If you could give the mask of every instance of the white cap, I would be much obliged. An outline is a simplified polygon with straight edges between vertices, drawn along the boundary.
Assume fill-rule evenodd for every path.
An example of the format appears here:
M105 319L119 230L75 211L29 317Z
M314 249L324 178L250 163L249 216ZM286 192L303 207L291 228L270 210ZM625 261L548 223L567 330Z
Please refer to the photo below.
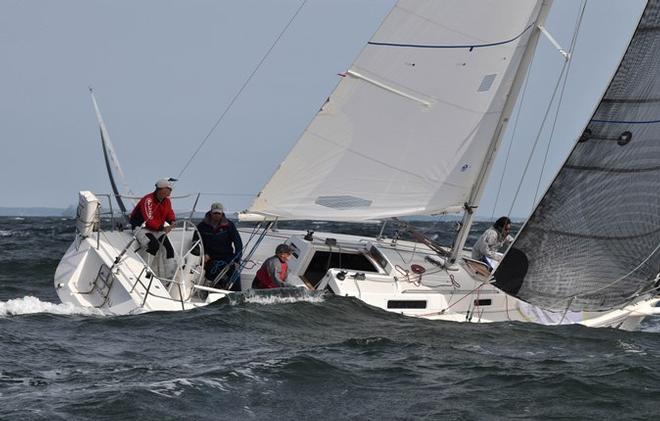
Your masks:
M224 212L224 208L222 204L218 202L216 202L211 205L211 213L222 213Z
M169 179L160 179L155 183L155 187L160 189L161 188L169 188L170 190L174 187Z

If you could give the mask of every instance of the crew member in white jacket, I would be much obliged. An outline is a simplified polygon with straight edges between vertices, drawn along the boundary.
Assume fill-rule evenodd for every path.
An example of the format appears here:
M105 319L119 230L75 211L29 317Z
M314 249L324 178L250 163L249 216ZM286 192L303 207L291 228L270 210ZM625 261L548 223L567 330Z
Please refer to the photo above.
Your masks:
M513 237L509 235L511 228L511 222L508 217L504 216L497 219L497 221L482 234L475 244L472 251L472 258L484 262L492 270L494 261L500 261L502 256L499 250L506 247L513 242Z

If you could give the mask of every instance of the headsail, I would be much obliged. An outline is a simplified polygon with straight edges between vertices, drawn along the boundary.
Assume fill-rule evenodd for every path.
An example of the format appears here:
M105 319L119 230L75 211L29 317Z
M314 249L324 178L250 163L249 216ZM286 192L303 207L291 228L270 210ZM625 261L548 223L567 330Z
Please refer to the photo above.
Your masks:
M92 88L89 88L100 130L101 141L107 170L112 189L116 200L122 214L127 214L127 209L122 199L121 195L133 195L125 181L124 175L116 155L111 141L95 98ZM123 190L120 191L115 180L115 172Z
M660 267L660 198L658 192L660 180L660 0L648 2L621 62L593 117L562 168L495 273L497 285L504 290L539 307L558 310L604 310L625 304L654 287Z
M276 216L281 219L365 220L399 216L460 211L468 198L479 172L489 144L499 129L503 109L543 2L512 0L491 1L463 0L444 1L420 0L400 0L350 68L285 160L251 206L249 212Z

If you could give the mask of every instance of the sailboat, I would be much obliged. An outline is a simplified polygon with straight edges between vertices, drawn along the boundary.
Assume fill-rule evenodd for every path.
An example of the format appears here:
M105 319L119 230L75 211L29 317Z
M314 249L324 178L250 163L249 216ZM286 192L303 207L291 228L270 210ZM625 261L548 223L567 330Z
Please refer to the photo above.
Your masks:
M248 290L261 263L272 255L277 244L286 243L292 248L288 283L302 291L322 291L344 297L354 297L375 307L413 317L462 322L524 321L545 324L581 324L594 327L637 328L644 318L659 314L657 293L660 286L660 200L655 192L660 166L660 72L659 1L648 1L617 69L598 106L560 171L495 270L472 258L464 246L486 182L540 37L545 35L569 61L570 57L543 27L552 1L457 1L399 0L347 71L279 168L239 219L257 223L252 229L240 229L246 248L239 270L242 290ZM177 259L175 272L164 274L139 249L130 230L100 229L100 200L92 192L80 192L78 234L55 272L55 287L62 302L96 307L115 314L160 310L175 311L203 306L233 293L205 285L202 260L192 251L204 246L194 238L195 227L188 219L169 234ZM460 227L450 247L417 235L416 240L274 229L276 222L288 220L387 221L409 216L446 214L463 212ZM95 103L104 146L110 142ZM114 197L123 197L113 181Z

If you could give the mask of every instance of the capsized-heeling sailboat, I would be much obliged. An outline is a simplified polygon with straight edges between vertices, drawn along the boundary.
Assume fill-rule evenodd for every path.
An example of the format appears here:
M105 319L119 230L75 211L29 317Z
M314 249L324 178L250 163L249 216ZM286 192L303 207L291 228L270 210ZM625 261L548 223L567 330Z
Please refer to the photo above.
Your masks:
M507 256L493 278L485 265L469 258L463 248L488 175L552 2L548 1L455 1L399 0L346 73L304 134L241 219L262 221L264 230L245 230L241 234L252 247L242 260L240 281L244 290L249 288L260 263L271 255L277 242L286 242L293 248L289 283L306 290L323 290L342 296L352 296L377 307L411 316L458 321L485 322L516 320L550 324L577 323L633 329L647 316L655 313L660 235L657 200L645 209L655 215L625 234L603 219L609 213L579 213L581 197L573 200L571 191L555 194L565 172L640 175L637 192L658 173L660 143L643 124L631 123L615 136L605 129L625 116L601 110L635 109L649 127L653 123L653 88L658 75L657 31L651 31L658 11L657 1L649 2L610 88L636 76L629 69L644 61L647 82L633 96L607 95L587 130L569 160L512 249L519 260ZM82 231L57 268L55 284L62 301L103 308L117 313L145 310L179 310L207 304L229 292L203 286L201 261L190 253L194 226L186 222L171 235L179 261L174 275L161 276L134 248L131 232L105 232L92 228ZM444 247L427 240L417 242L324 233L269 230L275 220L305 220L362 221L463 211L465 217L452 247ZM557 257L562 238L544 242L553 235L563 235L584 246L582 260L606 257L615 262L624 257L607 255L608 237L624 237L626 247L635 244L640 253L624 252L629 261L619 264L616 271L587 272L598 263L583 265ZM561 217L547 209L573 208L571 226L560 229L539 223ZM616 166L613 160L630 157L629 146L646 161ZM95 198L87 193L81 203L82 215ZM594 306L592 296L608 296ZM601 185L607 186L617 178L608 177ZM533 251L524 248L525 240L534 246ZM546 278L556 281L545 287Z
M505 291L530 303L546 309L580 311L599 311L619 307L658 291L660 266L660 195L657 187L660 182L660 6L657 1L649 1L625 54L594 114L560 171L495 273L498 286Z

